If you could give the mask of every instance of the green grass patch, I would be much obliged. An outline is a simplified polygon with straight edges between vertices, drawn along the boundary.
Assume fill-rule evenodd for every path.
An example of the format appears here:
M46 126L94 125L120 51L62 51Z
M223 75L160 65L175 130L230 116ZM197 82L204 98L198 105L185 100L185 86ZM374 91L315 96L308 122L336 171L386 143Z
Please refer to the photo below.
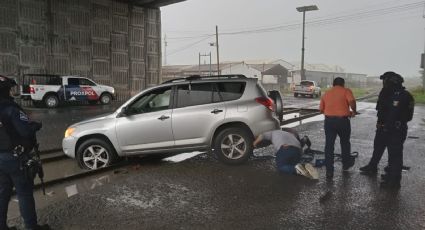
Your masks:
M423 88L421 87L415 87L417 88L409 89L409 91L413 96L416 104L425 104L425 93Z

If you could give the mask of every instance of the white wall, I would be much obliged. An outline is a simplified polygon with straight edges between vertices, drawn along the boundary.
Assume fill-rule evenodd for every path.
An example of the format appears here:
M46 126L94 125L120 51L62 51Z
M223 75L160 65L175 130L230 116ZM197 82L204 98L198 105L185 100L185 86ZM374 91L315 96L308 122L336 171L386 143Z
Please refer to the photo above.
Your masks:
M251 68L245 64L243 63L239 63L241 64L236 64L221 70L221 74L242 74L249 78L257 78L261 80L261 72L253 68Z

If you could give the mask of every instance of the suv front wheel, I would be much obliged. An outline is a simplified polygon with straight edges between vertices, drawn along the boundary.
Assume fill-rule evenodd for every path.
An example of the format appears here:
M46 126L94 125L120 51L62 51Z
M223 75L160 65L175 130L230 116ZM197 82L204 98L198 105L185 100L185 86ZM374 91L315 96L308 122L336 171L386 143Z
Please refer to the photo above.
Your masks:
M118 158L112 146L107 142L101 139L93 138L94 139L89 139L83 142L79 147L76 155L79 166L83 169L94 170L99 168L106 167L112 164Z
M233 165L245 163L249 158L253 151L253 139L251 135L245 130L241 128L226 128L219 133L216 137L213 146L214 152L220 161L226 164L231 164Z

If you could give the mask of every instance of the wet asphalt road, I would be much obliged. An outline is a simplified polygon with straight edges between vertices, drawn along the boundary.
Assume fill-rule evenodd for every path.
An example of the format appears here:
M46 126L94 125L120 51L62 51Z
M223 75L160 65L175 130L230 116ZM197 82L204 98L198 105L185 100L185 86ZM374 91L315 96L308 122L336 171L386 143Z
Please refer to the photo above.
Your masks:
M350 172L342 174L341 165L337 161L334 181L329 183L324 180L324 168L318 170L321 174L319 181L312 181L299 176L281 175L276 172L274 164L273 153L268 149L256 150L255 157L246 164L239 166L229 166L219 163L211 156L203 154L179 163L159 162L151 162L144 164L136 171L116 181L60 201L38 211L40 222L47 223L54 229L425 229L425 197L423 193L425 186L425 119L425 107L416 107L414 121L410 123L408 137L405 146L405 165L411 166L411 170L403 173L402 188L398 191L384 190L379 188L379 178L362 176L357 169L367 163L372 151L376 115L373 103L363 103L360 116L352 120L352 150L360 153L355 166ZM324 146L323 121L317 121L295 127L303 135L308 135L313 143L312 148L322 150ZM381 169L386 165L386 154L381 163ZM337 144L335 152L340 152Z

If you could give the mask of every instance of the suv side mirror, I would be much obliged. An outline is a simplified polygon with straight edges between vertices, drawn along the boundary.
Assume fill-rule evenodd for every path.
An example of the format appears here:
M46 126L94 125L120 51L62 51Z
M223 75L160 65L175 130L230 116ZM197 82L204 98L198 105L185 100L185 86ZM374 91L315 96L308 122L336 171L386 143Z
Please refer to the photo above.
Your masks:
M128 107L126 106L124 107L123 107L119 113L118 112L117 118L122 117L124 117L128 115Z

